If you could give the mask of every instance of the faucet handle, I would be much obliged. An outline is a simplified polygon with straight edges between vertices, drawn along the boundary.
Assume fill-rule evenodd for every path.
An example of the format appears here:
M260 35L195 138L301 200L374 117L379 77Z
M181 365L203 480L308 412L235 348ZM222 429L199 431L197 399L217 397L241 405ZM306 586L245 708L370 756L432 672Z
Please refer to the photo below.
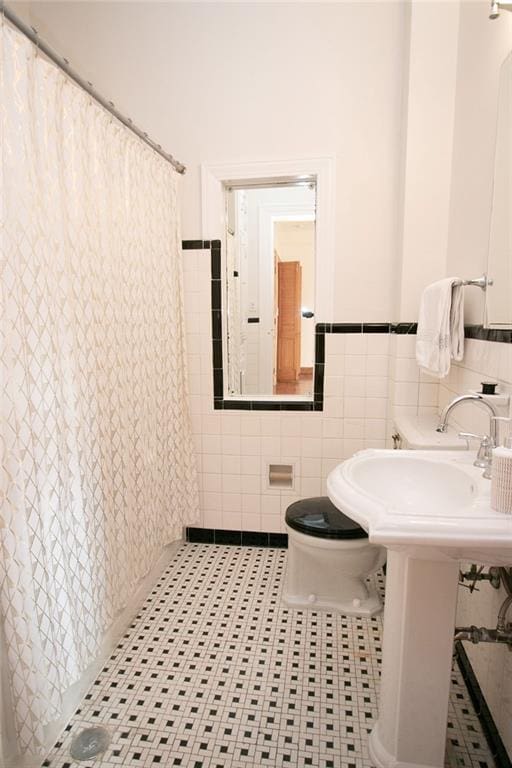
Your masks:
M482 441L488 437L486 436L479 435L471 432L459 432L458 435L459 438L468 440L473 439L477 440Z
M478 435L474 433L466 432L461 432L458 436L463 439L469 440L472 439L476 439L480 441L480 445L474 463L473 461L474 466L482 468L489 474L492 463L492 451L495 446L495 442L493 438L487 435ZM491 476L485 474L483 476Z

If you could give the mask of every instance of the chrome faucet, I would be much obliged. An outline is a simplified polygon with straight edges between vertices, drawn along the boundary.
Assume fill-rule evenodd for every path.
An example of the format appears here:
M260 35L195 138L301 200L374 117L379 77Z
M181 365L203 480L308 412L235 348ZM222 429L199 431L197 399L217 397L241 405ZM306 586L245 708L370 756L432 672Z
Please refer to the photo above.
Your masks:
M437 429L437 431L442 433L446 432L448 424L448 418L455 407L461 403L468 402L475 402L484 406L488 409L490 418L490 426L489 435L480 436L472 433L460 433L459 436L466 439L471 438L475 438L481 440L480 447L474 465L484 469L483 476L489 480L491 476L492 460L492 450L497 444L497 412L494 406L487 400L478 394L469 394L460 396L451 401L442 411Z
M454 398L443 410L441 414L439 423L436 431L442 433L446 432L448 424L448 418L456 406L465 402L475 402L484 406L490 411L490 436L493 441L496 442L496 422L493 417L496 417L498 414L494 406L489 401L484 399L481 394L468 394Z

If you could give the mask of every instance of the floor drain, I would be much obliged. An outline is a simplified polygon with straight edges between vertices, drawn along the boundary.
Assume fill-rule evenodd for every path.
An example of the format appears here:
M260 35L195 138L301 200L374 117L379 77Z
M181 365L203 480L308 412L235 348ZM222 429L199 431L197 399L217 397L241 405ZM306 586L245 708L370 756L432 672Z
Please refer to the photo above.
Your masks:
M110 735L107 729L98 726L84 729L74 738L71 744L70 751L71 757L75 760L80 761L84 761L92 759L104 753L110 742Z

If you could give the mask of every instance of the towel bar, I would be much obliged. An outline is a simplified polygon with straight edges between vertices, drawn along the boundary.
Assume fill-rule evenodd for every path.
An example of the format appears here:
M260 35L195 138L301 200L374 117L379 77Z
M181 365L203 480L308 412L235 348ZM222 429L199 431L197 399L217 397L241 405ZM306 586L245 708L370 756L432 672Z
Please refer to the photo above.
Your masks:
M492 286L494 281L490 278L484 273L482 276L476 279L462 280L455 285L471 286L475 286L480 287L484 292L488 286Z

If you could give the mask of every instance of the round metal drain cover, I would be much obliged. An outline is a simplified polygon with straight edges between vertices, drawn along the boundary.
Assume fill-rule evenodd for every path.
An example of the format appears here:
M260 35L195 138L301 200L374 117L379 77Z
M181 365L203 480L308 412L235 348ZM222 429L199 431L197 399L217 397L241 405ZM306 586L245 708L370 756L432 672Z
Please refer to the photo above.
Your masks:
M98 726L84 729L72 740L70 751L71 756L74 760L81 761L90 760L104 753L109 745L111 737L107 729Z

